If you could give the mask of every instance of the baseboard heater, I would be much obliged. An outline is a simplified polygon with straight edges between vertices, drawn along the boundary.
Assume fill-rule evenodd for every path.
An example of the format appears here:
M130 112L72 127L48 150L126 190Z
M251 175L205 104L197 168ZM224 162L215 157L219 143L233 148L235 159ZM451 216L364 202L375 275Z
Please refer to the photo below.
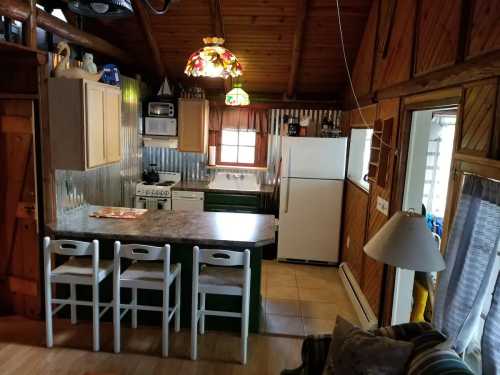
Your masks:
M378 321L360 287L346 262L340 264L339 269L339 274L345 288L363 328L367 330L378 328Z

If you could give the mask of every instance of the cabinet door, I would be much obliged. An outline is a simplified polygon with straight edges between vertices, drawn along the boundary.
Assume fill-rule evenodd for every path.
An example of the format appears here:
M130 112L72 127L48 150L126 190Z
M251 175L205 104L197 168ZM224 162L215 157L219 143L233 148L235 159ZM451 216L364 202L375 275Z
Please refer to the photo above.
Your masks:
M179 102L179 151L204 153L207 151L208 139L208 105L206 100L191 100L181 99Z
M104 116L105 138L105 146L106 162L108 163L121 161L121 140L120 136L121 122L121 91L114 89L104 89Z
M85 104L86 126L86 152L87 168L92 168L106 163L105 146L104 121L104 89L100 86L88 82L85 86Z

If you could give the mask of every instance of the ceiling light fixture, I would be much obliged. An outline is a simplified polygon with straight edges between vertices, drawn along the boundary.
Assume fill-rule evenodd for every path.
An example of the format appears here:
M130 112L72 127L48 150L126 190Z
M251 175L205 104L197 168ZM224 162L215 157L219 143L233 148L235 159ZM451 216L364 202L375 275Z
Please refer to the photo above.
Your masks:
M229 106L246 106L250 104L250 101L248 93L246 93L241 87L243 86L239 83L235 83L233 88L226 95L225 100L225 104Z
M70 10L80 15L88 17L96 17L117 18L129 16L133 14L133 8L131 4L131 0L69 0L68 5ZM169 7L174 0L163 0L163 4L160 8L156 8L151 4L149 0L142 0L154 15L163 15L168 11Z
M133 9L130 0L72 0L67 4L70 10L80 15L88 17L97 17L116 18L129 16L133 14Z
M242 67L237 58L232 52L223 47L224 39L219 37L207 37L203 39L205 46L192 54L189 58L185 70L185 74L189 76L198 77L205 77L220 78L237 77L242 75Z

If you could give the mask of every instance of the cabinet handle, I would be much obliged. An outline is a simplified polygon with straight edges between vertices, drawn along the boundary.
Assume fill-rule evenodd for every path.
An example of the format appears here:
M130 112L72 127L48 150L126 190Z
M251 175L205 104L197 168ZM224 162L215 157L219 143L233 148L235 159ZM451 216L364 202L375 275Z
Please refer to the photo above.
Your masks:
M288 157L288 172L287 181L286 202L285 213L288 213L289 207L289 200L290 182L291 163L292 158L291 156L292 152L290 148L289 150Z

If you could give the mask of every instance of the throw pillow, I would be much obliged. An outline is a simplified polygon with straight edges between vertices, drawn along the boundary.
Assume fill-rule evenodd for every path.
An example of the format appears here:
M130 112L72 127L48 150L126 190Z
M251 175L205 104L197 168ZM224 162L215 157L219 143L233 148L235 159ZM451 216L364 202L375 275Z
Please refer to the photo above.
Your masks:
M404 374L407 367L407 363L413 349L412 343L375 335L356 327L341 317L337 317L335 328L333 333L333 337L326 363L323 375L397 375Z

